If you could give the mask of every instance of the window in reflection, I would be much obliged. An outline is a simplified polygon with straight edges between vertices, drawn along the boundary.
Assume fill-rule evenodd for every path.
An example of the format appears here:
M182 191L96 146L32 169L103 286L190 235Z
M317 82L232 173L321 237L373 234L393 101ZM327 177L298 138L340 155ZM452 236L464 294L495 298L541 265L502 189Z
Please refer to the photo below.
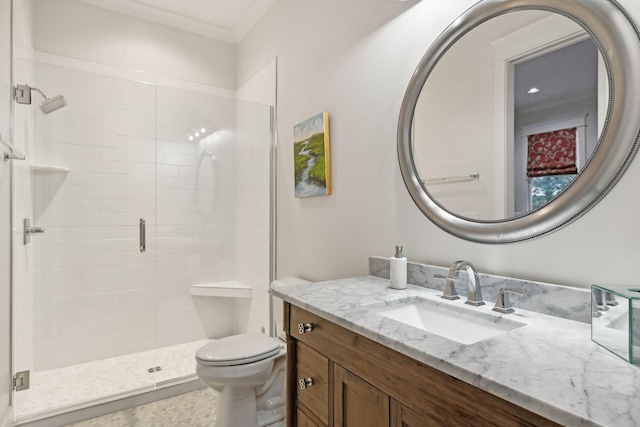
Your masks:
M530 178L529 183L529 196L530 210L533 210L543 206L549 202L563 191L573 180L576 176L576 174L569 174L567 175L543 176Z
M514 122L515 126L514 167L514 211L516 215L523 214L546 204L562 192L577 175L593 152L599 136L597 123L598 113L598 54L596 46L591 39L585 39L514 64ZM532 154L531 138L538 135L544 140L535 142L537 146ZM539 151L546 143L549 153Z

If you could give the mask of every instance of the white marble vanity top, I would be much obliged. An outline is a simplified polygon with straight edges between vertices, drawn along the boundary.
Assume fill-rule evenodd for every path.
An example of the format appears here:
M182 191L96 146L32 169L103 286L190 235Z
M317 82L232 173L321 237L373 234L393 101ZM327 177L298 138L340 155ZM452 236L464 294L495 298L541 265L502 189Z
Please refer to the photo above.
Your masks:
M417 360L563 425L572 426L640 426L640 367L628 363L591 341L589 324L541 314L516 308L516 312L505 316L526 324L502 334L470 345L465 345L454 342L376 314L364 308L373 304L380 305L403 298L421 297L464 307L464 297L455 301L439 299L440 291L409 285L406 290L390 290L388 280L372 276L366 276L293 286L275 286L271 292L282 299ZM494 304L488 300L486 305L478 307L467 306L469 310L477 310L502 316L490 310Z

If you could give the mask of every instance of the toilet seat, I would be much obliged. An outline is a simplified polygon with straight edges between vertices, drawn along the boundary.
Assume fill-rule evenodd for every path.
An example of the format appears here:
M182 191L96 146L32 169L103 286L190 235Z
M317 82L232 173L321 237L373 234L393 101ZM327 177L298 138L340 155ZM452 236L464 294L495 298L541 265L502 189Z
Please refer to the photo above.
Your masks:
M261 333L248 333L227 337L210 343L199 349L196 354L196 358L199 364L206 366L235 366L247 364L260 361L276 355L280 352L281 348L278 341Z

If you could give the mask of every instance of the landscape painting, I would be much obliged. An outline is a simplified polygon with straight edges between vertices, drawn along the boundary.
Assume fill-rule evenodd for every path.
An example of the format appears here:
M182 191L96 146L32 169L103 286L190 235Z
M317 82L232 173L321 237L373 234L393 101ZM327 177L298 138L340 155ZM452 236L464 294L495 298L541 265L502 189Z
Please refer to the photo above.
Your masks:
M329 136L329 118L327 112L322 112L294 126L294 150L295 184L295 197L300 198L331 194L330 159Z

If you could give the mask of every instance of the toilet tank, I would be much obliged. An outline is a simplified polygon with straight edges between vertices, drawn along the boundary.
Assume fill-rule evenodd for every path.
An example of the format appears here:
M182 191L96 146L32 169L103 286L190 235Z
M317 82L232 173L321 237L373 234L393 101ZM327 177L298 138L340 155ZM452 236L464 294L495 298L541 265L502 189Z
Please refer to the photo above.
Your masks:
M284 341L285 340L283 310L283 301L281 298L271 295L272 323L273 332L272 335L279 338ZM271 282L271 287L278 286L286 286L307 284L312 282L296 277L285 277L283 278L277 279Z

